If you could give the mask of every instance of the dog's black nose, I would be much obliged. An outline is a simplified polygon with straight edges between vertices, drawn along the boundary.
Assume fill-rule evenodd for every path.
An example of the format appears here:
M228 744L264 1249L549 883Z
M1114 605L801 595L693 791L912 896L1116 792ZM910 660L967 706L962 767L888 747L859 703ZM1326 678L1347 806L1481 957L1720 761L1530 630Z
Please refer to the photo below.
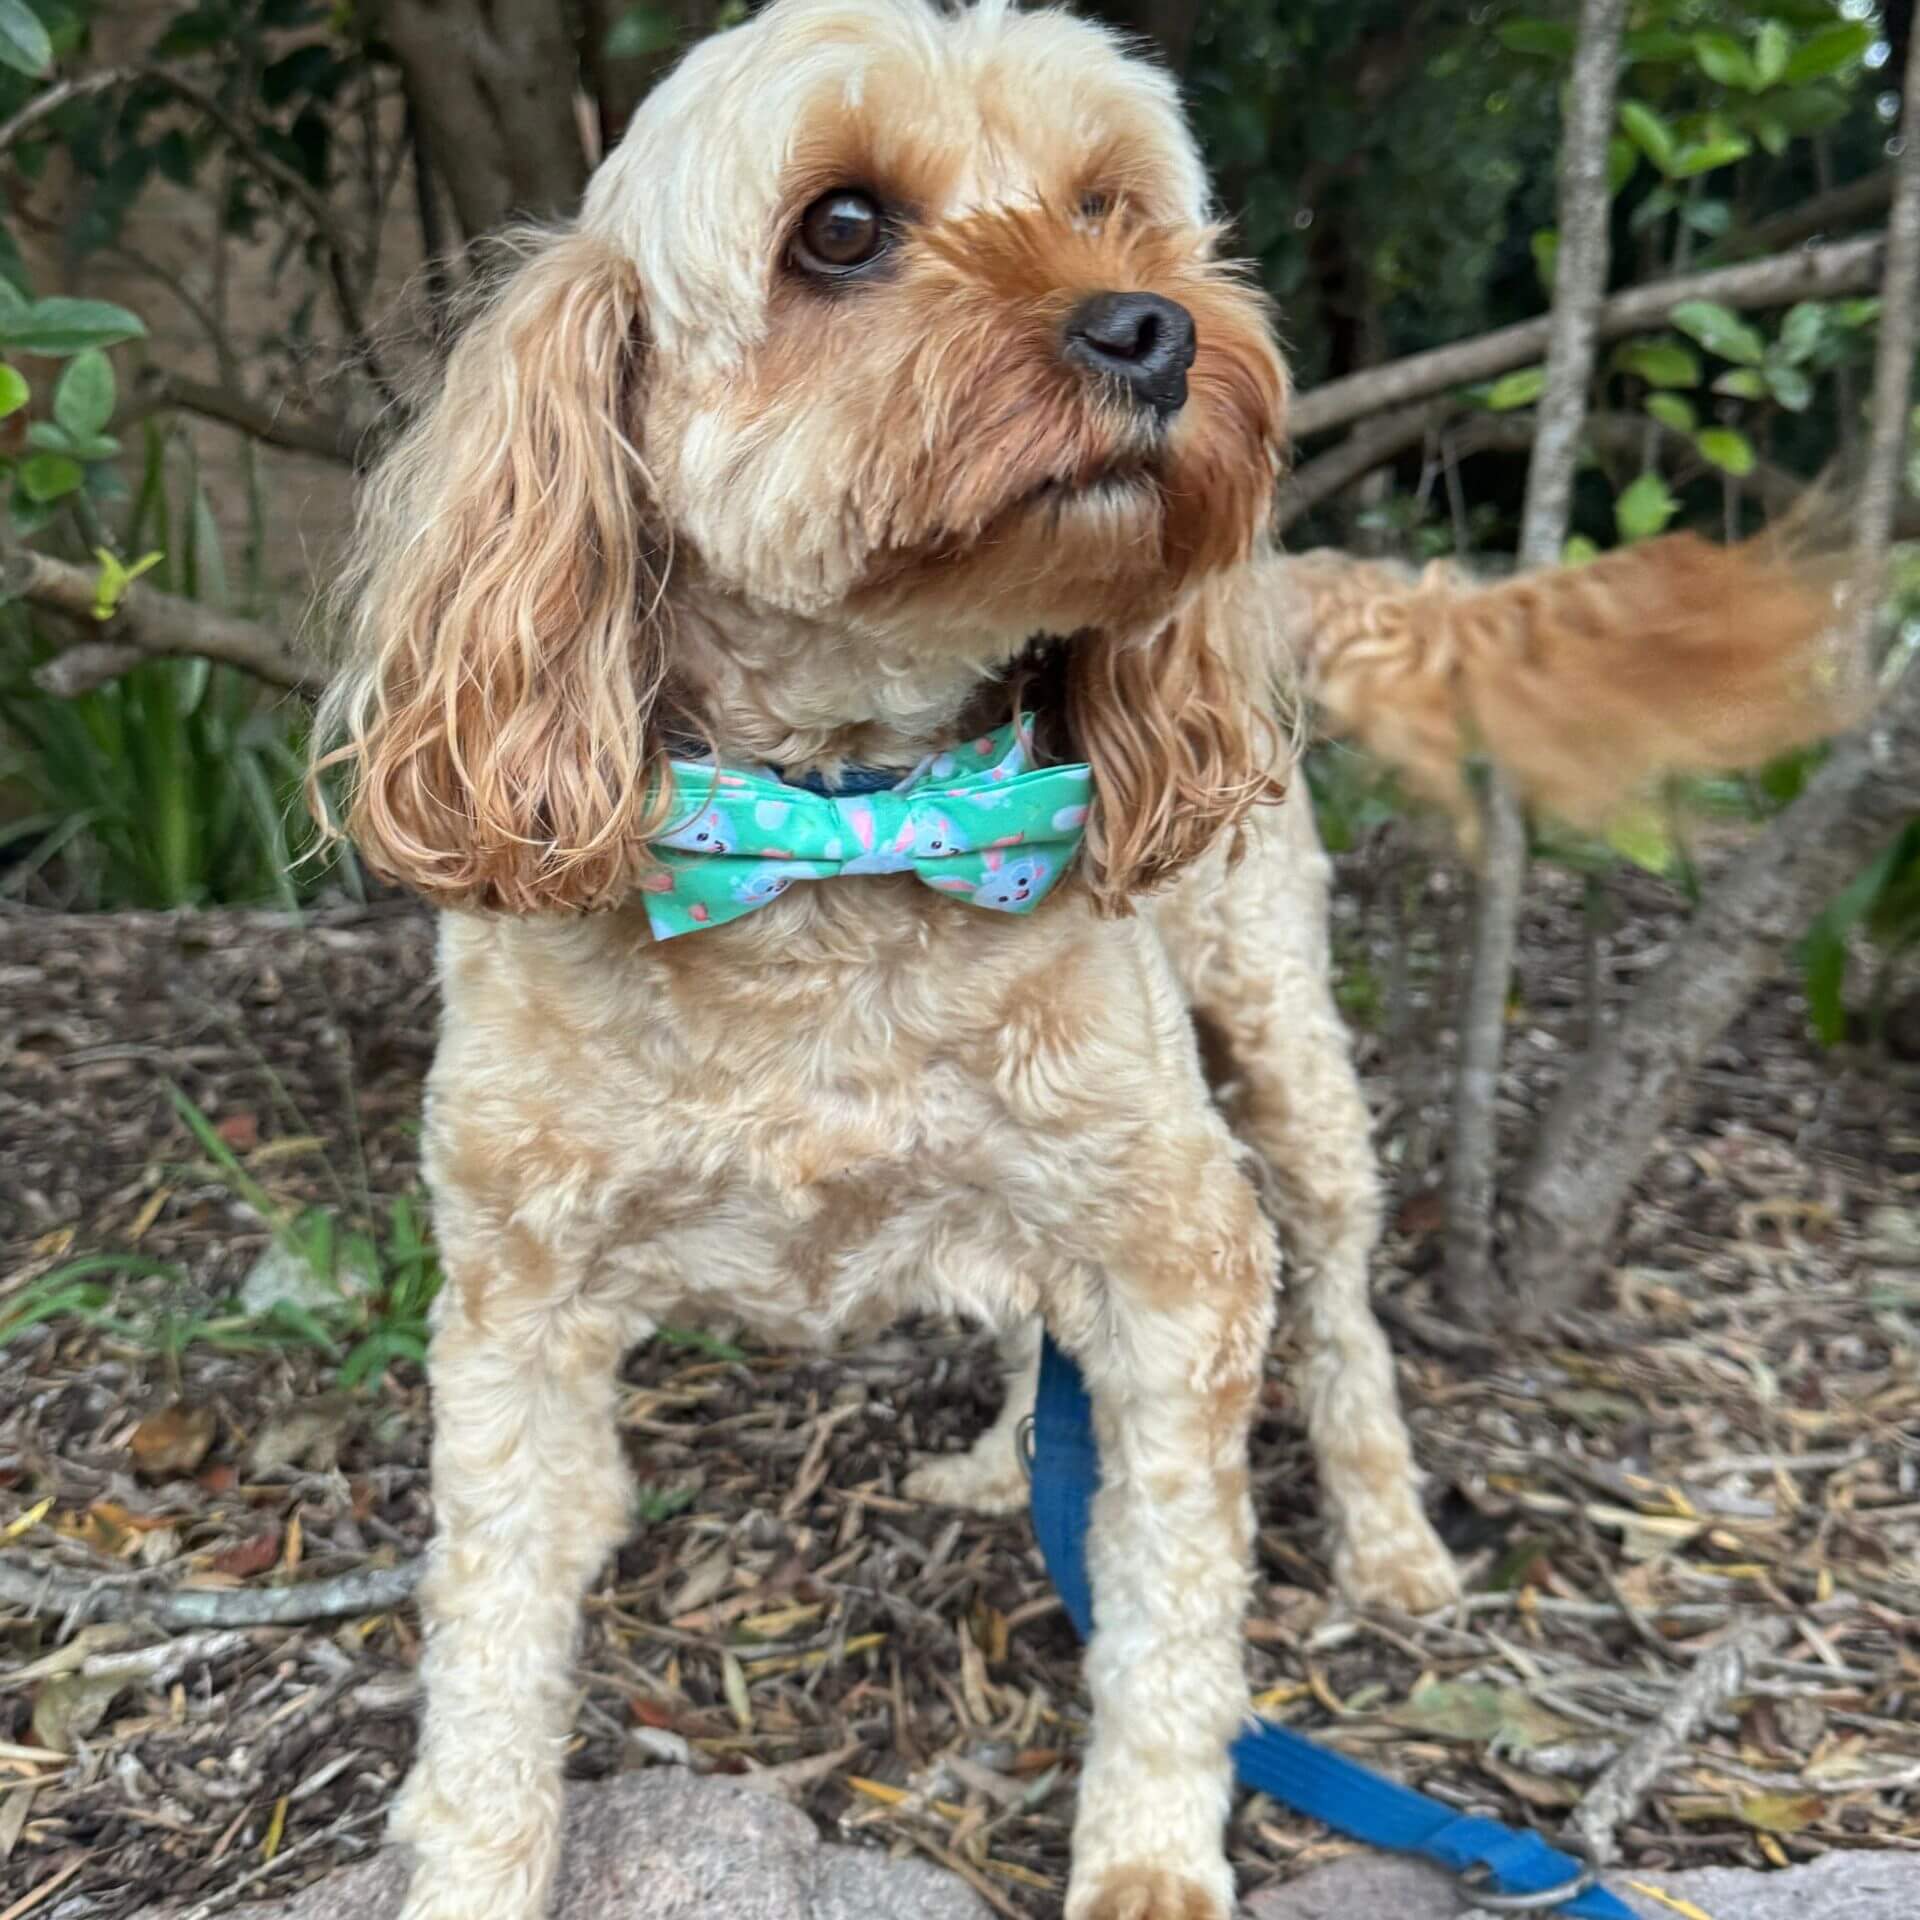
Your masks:
M1153 294L1105 292L1084 299L1067 320L1061 351L1070 362L1121 385L1131 397L1165 420L1181 410L1187 398L1187 372L1195 358L1195 329L1191 313L1177 303Z

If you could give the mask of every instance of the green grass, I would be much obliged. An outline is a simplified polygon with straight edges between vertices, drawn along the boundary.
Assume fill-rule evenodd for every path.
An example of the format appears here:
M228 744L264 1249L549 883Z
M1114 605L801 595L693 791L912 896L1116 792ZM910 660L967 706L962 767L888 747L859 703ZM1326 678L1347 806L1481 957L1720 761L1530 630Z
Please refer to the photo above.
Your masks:
M422 1207L413 1193L351 1202L336 1175L341 1204L292 1206L264 1188L197 1105L177 1089L169 1089L175 1109L207 1161L193 1172L216 1180L267 1224L277 1252L294 1262L313 1280L314 1305L284 1299L257 1316L232 1299L186 1313L171 1303L191 1291L181 1268L130 1253L99 1253L66 1262L37 1277L0 1308L0 1344L43 1322L62 1320L100 1327L139 1347L175 1357L196 1343L242 1352L304 1346L322 1353L344 1388L376 1385L395 1361L425 1361L429 1309L442 1284L442 1273ZM158 1306L129 1307L109 1279L148 1278L168 1282Z

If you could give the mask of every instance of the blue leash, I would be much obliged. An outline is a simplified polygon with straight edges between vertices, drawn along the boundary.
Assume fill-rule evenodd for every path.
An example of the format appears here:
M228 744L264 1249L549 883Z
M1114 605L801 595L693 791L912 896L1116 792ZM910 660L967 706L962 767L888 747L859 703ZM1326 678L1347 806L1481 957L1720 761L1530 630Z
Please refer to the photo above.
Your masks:
M1273 1722L1263 1722L1236 1741L1231 1754L1240 1781L1360 1841L1388 1850L1425 1856L1459 1876L1474 1904L1493 1911L1561 1911L1584 1920L1635 1920L1629 1908L1597 1884L1580 1862L1551 1848L1539 1835L1459 1811L1374 1772ZM1085 1563L1086 1534L1100 1470L1089 1399L1076 1364L1049 1338L1045 1341L1035 1413L1031 1500L1033 1524L1046 1564L1077 1631L1086 1638L1094 1612Z

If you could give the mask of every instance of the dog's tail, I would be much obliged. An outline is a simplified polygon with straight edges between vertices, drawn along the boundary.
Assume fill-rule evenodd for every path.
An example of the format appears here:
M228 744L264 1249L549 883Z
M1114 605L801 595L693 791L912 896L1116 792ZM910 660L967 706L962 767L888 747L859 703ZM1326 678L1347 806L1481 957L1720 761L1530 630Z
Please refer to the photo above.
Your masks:
M1601 825L1668 772L1744 769L1845 728L1862 710L1861 677L1838 654L1833 567L1795 554L1779 535L1724 548L1683 533L1629 547L1582 566L1553 568L1480 585L1441 565L1418 576L1332 552L1273 558L1264 568L1319 731L1352 741L1396 768L1412 790L1466 821L1471 811L1464 762L1482 754L1504 770L1529 805L1580 826Z

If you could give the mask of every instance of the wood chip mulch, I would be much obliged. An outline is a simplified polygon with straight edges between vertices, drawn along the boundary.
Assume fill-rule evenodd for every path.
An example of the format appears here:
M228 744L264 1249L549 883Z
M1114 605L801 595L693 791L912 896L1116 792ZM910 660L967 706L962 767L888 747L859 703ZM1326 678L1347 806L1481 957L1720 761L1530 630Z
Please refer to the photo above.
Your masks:
M1444 1618L1355 1617L1330 1597L1307 1450L1277 1354L1255 1449L1261 1561L1249 1665L1264 1709L1455 1804L1557 1832L1583 1787L1735 1622L1758 1611L1789 1623L1788 1641L1676 1757L1618 1841L1629 1866L1786 1864L1837 1847L1920 1847L1920 1115L1898 1064L1812 1048L1785 982L1717 1051L1643 1181L1606 1300L1536 1341L1474 1342L1443 1311L1436 1210L1416 1185L1399 1208L1379 1278L1434 1512L1468 1574L1469 1599ZM166 1897L204 1914L296 1886L371 1848L412 1746L417 1625L405 1607L339 1620L159 1632L128 1603L141 1583L242 1594L405 1565L428 1535L426 1386L405 1362L367 1392L340 1392L317 1350L234 1351L220 1344L225 1303L268 1244L268 1230L205 1165L166 1092L179 1085L275 1197L343 1208L412 1187L418 1090L432 1038L431 927L407 909L289 922L267 915L0 917L0 1310L63 1261L131 1249L168 1271L118 1280L113 1327L50 1321L0 1344L0 1577L60 1575L59 1596L0 1598L0 1915L109 1920ZM1012 1917L1057 1914L1085 1711L1077 1651L1021 1520L960 1519L899 1495L911 1452L962 1446L989 1417L999 1389L981 1338L926 1323L839 1358L655 1342L630 1360L621 1422L644 1494L637 1530L588 1603L573 1773L674 1765L757 1777L840 1836L945 1860ZM1419 887L1415 918L1366 858L1350 862L1337 937L1389 1163L1425 1165L1450 935L1444 874ZM1612 1005L1659 956L1677 904L1652 881L1619 887L1612 927L1587 966L1575 887L1547 878L1530 914L1503 1119L1517 1147L1577 1043L1591 994ZM1238 1807L1231 1842L1247 1892L1347 1850L1324 1829L1256 1796ZM128 1617L76 1624L71 1575Z

